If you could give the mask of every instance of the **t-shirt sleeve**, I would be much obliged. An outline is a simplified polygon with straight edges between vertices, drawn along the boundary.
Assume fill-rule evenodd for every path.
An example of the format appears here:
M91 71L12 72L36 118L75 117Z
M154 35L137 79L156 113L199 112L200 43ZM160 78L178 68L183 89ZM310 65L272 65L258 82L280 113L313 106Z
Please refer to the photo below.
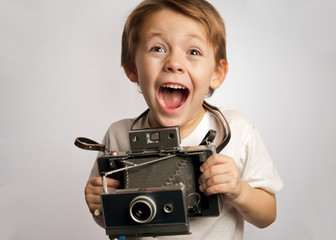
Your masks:
M281 190L283 186L283 182L281 178L278 173L273 161L264 143L257 129L253 126L250 130L249 134L246 137L245 142L242 149L240 162L241 160L243 167L241 170L241 178L255 188L261 188L271 193L275 193Z

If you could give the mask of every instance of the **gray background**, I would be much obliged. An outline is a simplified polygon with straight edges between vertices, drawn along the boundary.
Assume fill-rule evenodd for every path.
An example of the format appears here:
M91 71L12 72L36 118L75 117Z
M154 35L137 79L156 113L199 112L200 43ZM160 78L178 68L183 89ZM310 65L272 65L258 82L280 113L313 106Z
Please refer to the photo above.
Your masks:
M96 154L75 148L73 142L76 136L86 136L100 141L110 123L122 118L136 116L146 109L145 103L136 86L127 80L119 64L121 31L126 17L139 1L85 0L0 0L0 219L0 239L107 239L103 230L96 226L92 220L85 204L83 190ZM336 127L335 95L336 41L336 2L331 0L288 0L228 1L212 0L227 24L229 73L223 85L209 101L216 105L237 109L249 116L261 133L285 182L285 187L278 195L278 217L276 222L267 229L260 230L246 223L246 239L334 239L336 233L334 216L336 212L335 141Z

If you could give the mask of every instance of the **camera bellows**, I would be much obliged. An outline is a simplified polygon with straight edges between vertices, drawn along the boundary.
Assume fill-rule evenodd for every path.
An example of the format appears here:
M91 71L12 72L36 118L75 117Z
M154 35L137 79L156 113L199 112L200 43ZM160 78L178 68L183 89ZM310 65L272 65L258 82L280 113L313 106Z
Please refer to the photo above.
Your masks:
M183 183L187 186L194 186L194 171L192 163L184 158L177 156L165 161L157 162L150 164L137 168L130 169L125 171L124 179L125 183L125 188L135 188L154 187L171 186L176 184ZM132 162L139 164L150 161L155 158L144 158L140 159L133 159ZM187 189L187 193L195 190L193 189Z

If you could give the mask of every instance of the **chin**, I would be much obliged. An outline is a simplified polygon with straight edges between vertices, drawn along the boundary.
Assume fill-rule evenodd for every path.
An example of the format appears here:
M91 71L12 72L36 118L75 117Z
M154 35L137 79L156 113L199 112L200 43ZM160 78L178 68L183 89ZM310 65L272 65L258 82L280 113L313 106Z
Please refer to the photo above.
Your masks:
M159 117L157 120L158 125L161 127L170 127L177 126L181 127L184 123L185 122L181 119L177 119L176 117Z

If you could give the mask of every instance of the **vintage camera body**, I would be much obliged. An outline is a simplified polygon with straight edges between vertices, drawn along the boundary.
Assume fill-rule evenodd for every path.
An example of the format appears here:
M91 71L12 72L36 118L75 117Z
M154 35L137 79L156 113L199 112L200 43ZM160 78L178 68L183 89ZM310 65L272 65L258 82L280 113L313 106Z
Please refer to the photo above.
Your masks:
M199 190L197 181L201 173L199 169L203 162L216 151L215 146L208 142L204 145L188 147L180 147L180 135L178 127L131 130L129 136L131 150L127 152L119 152L111 151L105 146L86 138L76 138L75 145L83 149L101 151L105 153L97 159L98 169L103 181L104 191L101 195L102 210L106 232L111 240L122 236L150 236L190 234L189 218L194 217L216 216L220 214L220 203L218 195L205 196ZM109 191L106 185L106 177L114 178L120 181L119 189Z
M119 236L150 236L171 235L190 234L189 227L189 217L218 216L220 211L219 195L206 196L199 191L197 180L200 175L199 168L204 161L215 152L215 146L211 144L191 147L180 147L179 127L150 129L133 130L129 132L131 151L118 153L112 152L106 153L97 159L98 168L101 175L117 179L121 184L120 189L105 191L101 197L106 234L112 239Z
M128 236L150 236L169 235L188 234L189 230L185 192L184 185L170 187L134 189L130 190L126 189L113 191L110 191L101 195L106 233L112 239L125 235Z

